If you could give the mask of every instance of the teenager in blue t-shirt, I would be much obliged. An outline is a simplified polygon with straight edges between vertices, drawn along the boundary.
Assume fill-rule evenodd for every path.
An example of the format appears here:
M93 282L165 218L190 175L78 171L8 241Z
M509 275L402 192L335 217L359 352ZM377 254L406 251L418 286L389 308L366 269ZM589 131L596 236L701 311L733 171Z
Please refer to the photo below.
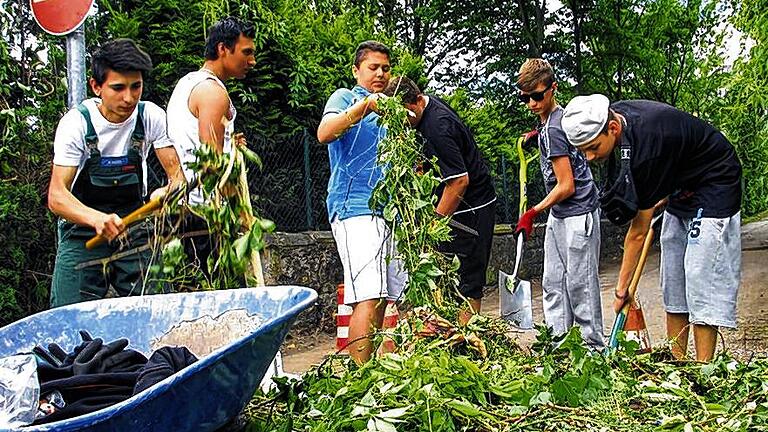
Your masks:
M351 89L342 88L335 91L326 104L317 135L319 142L328 144L331 173L328 186L327 210L333 234L344 269L344 303L351 306L353 310L349 326L349 353L358 364L367 361L372 354L372 342L367 336L372 330L381 329L386 306L386 299L396 299L401 292L404 278L395 261L387 264L387 255L393 251L392 235L384 220L370 209L368 203L374 188L382 176L382 167L377 164L377 145L385 134L385 129L378 124L377 99L388 83L390 76L390 51L385 45L374 41L365 41L358 46L352 70L358 84Z

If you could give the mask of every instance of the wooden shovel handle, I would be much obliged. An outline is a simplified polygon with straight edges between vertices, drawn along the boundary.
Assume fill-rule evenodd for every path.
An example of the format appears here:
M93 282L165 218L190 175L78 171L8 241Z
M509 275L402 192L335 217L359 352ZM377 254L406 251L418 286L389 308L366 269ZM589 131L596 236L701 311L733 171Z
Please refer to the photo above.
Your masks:
M132 224L147 217L153 212L162 207L164 197L160 197L151 200L133 212L122 218L123 223L126 228ZM106 242L106 238L100 235L96 235L86 242L86 249L90 250Z
M629 285L626 304L622 307L622 311L626 314L634 301L634 299L639 281L645 265L650 248L653 242L654 232L653 226L651 226L646 234L640 256L636 267Z

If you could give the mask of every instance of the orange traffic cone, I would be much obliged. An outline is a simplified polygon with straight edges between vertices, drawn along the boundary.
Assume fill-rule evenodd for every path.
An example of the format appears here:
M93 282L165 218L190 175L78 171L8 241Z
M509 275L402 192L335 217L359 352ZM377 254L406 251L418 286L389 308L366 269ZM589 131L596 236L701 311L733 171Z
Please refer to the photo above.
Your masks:
M336 349L342 354L348 354L347 346L349 342L349 326L352 313L352 307L344 304L344 284L342 283L337 285L337 307L336 320L337 326ZM388 300L383 323L383 332L390 333L397 325L399 317L399 313L396 305L394 301ZM391 338L385 337L382 347L383 352L395 352L395 343Z
M637 296L629 309L624 328L626 339L636 341L640 346L637 352L638 354L651 352L651 344L649 335L639 299Z
M349 335L349 326L352 313L352 307L344 304L344 284L342 283L337 285L337 311L336 318L337 326L336 349L341 353L348 353L346 349L349 341L348 337Z

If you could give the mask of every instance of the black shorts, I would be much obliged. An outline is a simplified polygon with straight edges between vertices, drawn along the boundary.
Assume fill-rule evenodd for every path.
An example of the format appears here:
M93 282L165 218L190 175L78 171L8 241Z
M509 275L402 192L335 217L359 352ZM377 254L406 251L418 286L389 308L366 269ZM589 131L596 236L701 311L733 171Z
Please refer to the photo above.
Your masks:
M478 231L478 237L457 228L452 228L452 241L441 244L439 250L445 254L458 256L460 263L459 273L460 281L459 290L463 296L473 299L481 299L483 295L483 289L486 283L486 276L491 250L495 220L495 202L476 210L456 215L453 219Z

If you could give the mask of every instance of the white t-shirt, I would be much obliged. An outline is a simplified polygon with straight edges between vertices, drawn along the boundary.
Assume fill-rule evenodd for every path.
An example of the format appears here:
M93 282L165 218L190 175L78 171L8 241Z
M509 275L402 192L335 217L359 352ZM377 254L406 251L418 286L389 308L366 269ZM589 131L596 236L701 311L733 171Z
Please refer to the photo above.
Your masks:
M73 187L90 153L85 142L87 127L85 117L75 108L69 111L60 119L55 135L53 164L61 166L78 167L77 173L73 182ZM97 97L82 101L89 111L94 129L98 137L98 147L103 157L117 157L126 155L132 144L131 137L138 117L138 106L127 120L121 123L111 123L102 115L97 106L101 102ZM167 135L166 126L166 115L162 108L151 102L144 102L143 120L145 136L145 144L143 148L142 164L144 192L146 195L147 174L146 159L151 144L156 148L170 147L174 144Z
M199 84L207 80L214 80L226 90L225 86L214 74L202 70L190 72L180 79L174 90L167 106L168 118L168 133L173 142L187 181L191 183L194 179L194 171L187 165L197 160L193 152L201 145L198 130L198 119L189 111L189 98L194 88ZM236 115L236 111L230 100L230 104L228 116L229 122L225 125L223 150L226 154L232 150L232 137L234 133L234 123ZM189 204L204 204L203 194L199 187L189 193Z

